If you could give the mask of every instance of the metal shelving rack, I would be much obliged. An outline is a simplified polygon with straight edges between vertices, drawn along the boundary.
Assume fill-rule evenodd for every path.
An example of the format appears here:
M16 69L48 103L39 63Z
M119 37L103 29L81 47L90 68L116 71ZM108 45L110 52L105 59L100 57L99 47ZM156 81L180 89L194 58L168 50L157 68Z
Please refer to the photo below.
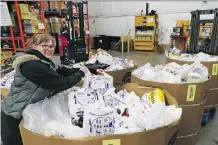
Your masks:
M2 40L10 44L12 44L13 48L1 48L2 51L12 51L12 54L15 54L20 51L24 51L28 48L27 46L31 41L35 35L40 34L38 33L32 33L30 37L25 43L25 38L29 37L29 36L26 35L23 30L23 26L22 25L27 23L22 23L20 9L19 10L19 5L17 0L14 1L14 2L16 13L17 19L19 30L19 34L18 38L17 35L15 38L13 28L14 27L10 26L10 37L1 37L1 41ZM36 13L32 7L25 1L22 2L25 2L27 4L32 13L38 17L41 17L41 20L44 25L45 29L44 28L44 33L48 32L46 30L46 28L44 14L43 12L41 16L40 16ZM15 41L21 41L21 44L22 48L17 48L16 45ZM42 1L39 2L39 3L39 4L42 9L43 5ZM12 42L9 42L10 41Z
M4 50L6 51L10 50L12 52L8 54L6 58L1 58L1 66L5 66L6 68L6 62L12 55L17 53L17 51L15 41L16 38L14 37L13 26L11 26L13 25L9 26L10 32L10 37L1 37L1 41L2 40L8 44L10 44L14 47L12 48L1 48L1 52L3 55L2 51Z
M22 23L21 18L21 16L19 8L18 1L16 0L15 3L15 5L17 16L19 27L20 36L22 44L23 50L24 52L28 47L25 45L29 44L35 35L40 34L38 33L32 33L29 39L25 42L25 37L27 36L23 31L23 30L22 24L26 24L24 23ZM46 29L45 20L44 13L41 14L41 16L37 14L31 6L25 1L24 1L28 6L32 13L39 18L41 17L41 21L44 25L44 33L48 32L47 31ZM41 9L43 8L43 4L41 0L38 4L39 4Z
M35 35L39 34L40 33L36 33L28 34L28 36L24 33L23 26L24 22L23 24L21 18L21 13L19 7L18 0L15 0L14 2L16 13L18 26L19 28L19 36L15 36L14 29L13 31L13 26L9 26L10 32L10 36L8 37L0 37L1 40L11 45L13 47L5 48L1 48L1 51L11 51L11 54L5 60L1 60L1 62L3 62L9 58L14 54L24 51L27 49L28 49L28 45L32 40ZM76 2L70 1L73 3L72 8L72 19L79 18L78 13L77 15L77 10L74 6L74 4L82 3L86 9L84 15L83 13L84 22L86 25L86 27L78 29L80 32L78 33L81 33L81 31L84 31L84 35L86 44L86 46L88 49L88 54L90 50L90 33L89 35L90 30L89 21L88 6L88 2L80 2L74 1ZM37 2L40 8L40 11L38 15L27 1L21 1L28 5L29 9L31 10L32 14L36 15L41 21L44 25L44 33L47 33L45 18L46 14L44 10L44 8L43 1L39 1ZM61 1L58 1L59 10L57 13L61 16L65 14L61 11ZM21 48L20 48L16 46L16 42L19 42L17 43L21 44ZM73 9L76 9L76 14L73 13ZM75 28L73 28L73 34L75 35ZM73 43L75 43L75 37L74 38ZM69 48L71 47L72 49L72 45L70 45ZM83 29L86 28L86 31ZM73 47L73 49L77 49L75 48ZM73 23L72 26L74 26Z
M19 30L19 35L16 35L14 30L13 25L9 26L10 33L9 36L5 37L4 36L2 37L1 35L0 39L10 45L6 48L0 48L2 53L3 55L5 51L7 54L7 56L5 58L1 59L1 65L4 66L7 62L7 60L11 58L11 56L19 52L25 51L28 47L27 46L31 41L36 34L39 34L37 33L31 35L33 36L28 36L24 33L23 28L23 24L25 24L26 23L22 23L21 17L21 13L19 7L19 5L18 0L13 1L15 2L9 1L5 1L8 5L12 6L14 3L14 9L15 11L12 10L14 14L15 14L17 18L17 22ZM27 4L29 9L32 11L29 11L35 15L37 15L37 14L34 10L29 4L28 2L24 1L21 2ZM45 20L43 15L41 15L41 19L45 25ZM42 2L38 2L39 4L42 7L40 4L42 4ZM46 27L44 31L45 33L46 31ZM16 46L20 44L22 45L20 46ZM26 37L27 39L25 43L25 41ZM29 39L27 38L30 37ZM38 15L37 17L39 17Z
M11 26L13 25L9 26L10 32L10 37L1 37L0 39L7 43L12 45L14 47L12 48L1 48L1 50L13 50L13 51L15 54L17 50L16 49L15 39L17 38L14 37L13 26ZM12 42L9 42L10 41Z

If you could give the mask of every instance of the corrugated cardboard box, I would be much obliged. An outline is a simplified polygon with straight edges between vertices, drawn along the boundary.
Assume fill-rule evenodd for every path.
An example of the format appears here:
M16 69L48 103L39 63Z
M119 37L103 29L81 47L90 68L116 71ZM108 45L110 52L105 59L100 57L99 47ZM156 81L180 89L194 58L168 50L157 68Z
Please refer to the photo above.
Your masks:
M43 30L38 29L38 25L24 24L23 26L25 34L26 33L43 33Z
M29 8L27 4L18 4L18 6L20 10L21 14L23 12L30 12ZM15 5L12 5L12 12L16 12L16 10Z
M48 1L43 1L43 7L45 11L48 11L49 10L49 6Z
M210 88L209 88L207 100L206 107L210 107L213 108L218 106L218 62L201 62L204 66L208 68L208 70L211 75L211 77ZM166 57L166 63L175 62L181 65L186 64L192 64L193 62L182 61L170 59L169 57Z
M33 16L30 18L33 24L37 25L38 23L42 23L42 21L38 19L35 15L31 15Z
M6 98L7 98L8 95L10 91L10 88L2 88L1 86L1 95Z
M58 1L50 1L50 9L59 9L58 5Z
M137 83L144 86L160 88L165 89L177 99L180 106L183 110L178 136L188 136L194 134L198 131L201 126L201 122L206 102L206 96L210 83L210 78L208 81L199 83L194 83L178 84L160 83L148 81L145 81L137 78L133 75L131 76L132 83ZM186 145L195 145L193 144L183 144Z
M168 126L163 127L148 131L146 131L135 133L124 134L105 136L95 137L91 137L72 139L67 139L56 137L47 137L36 134L31 132L27 130L23 127L23 120L20 125L20 130L22 138L24 145L171 145L174 143L178 129L179 121L177 121L173 123ZM144 93L152 91L154 89L150 89L143 87L138 86L138 84L127 84L122 87L130 91L135 91L137 95L142 96ZM174 97L171 96L168 92L164 91L166 102L171 105L175 105L178 106L178 105Z
M176 145L195 145L197 141L198 133L197 131L196 133L189 136L186 136L177 138L176 143Z
M32 32L35 33L43 33L45 31L43 30L38 28L38 25L32 25Z
M21 12L21 19L29 19L33 16L31 12Z
M112 81L114 81L114 85L119 85L127 83L130 83L131 81L131 72L135 69L137 68L137 64L134 65L136 66L129 68L115 71L111 71L105 72L108 74L112 76L114 80Z
M67 7L66 2L62 2L64 1L60 2L61 4L61 9L67 9Z

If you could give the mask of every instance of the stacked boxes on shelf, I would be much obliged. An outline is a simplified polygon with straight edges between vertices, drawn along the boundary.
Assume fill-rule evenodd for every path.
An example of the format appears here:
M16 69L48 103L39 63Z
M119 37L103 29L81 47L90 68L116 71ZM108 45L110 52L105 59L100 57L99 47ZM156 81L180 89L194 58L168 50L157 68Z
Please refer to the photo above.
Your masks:
M23 25L24 33L43 33L44 31L43 29L39 29L38 24L42 23L41 20L39 20L37 16L30 11L28 5L26 4L19 4L20 14L21 14L21 18ZM14 5L12 6L13 12L16 12L15 6Z
M62 1L61 2L59 1L44 1L43 3L44 11L49 11L49 9L53 11L55 10L59 10L59 6L61 10L63 9L67 9L67 7L66 2Z
M61 9L67 9L67 7L66 2L60 2L61 4Z
M50 8L51 10L55 10L59 9L59 6L60 8L61 9L66 9L67 7L66 2L63 1L50 1L49 4L50 2ZM60 2L60 7L59 4L59 2Z
M53 10L58 10L59 9L58 2L59 1L50 1L50 9Z
M44 11L48 11L49 10L49 6L48 1L43 1L43 5Z

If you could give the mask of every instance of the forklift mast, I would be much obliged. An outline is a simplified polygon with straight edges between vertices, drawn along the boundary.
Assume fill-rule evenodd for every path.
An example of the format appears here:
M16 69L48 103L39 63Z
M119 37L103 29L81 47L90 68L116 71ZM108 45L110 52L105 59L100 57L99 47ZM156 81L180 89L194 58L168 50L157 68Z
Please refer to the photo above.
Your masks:
M218 54L218 8L210 10L200 10L192 11L191 14L191 22L190 39L190 44L188 50L187 48L187 53L197 53L201 51L198 43L200 27L201 23L212 23L213 25L212 33L211 38L211 42L209 48L209 49L204 48L204 52L211 55L215 55ZM212 19L200 20L200 15L205 15L208 14L214 14L214 19Z
M84 27L84 17L83 8L83 4L87 4L87 1L77 2L68 1L67 4L69 10L68 23L69 21L70 36L68 48L68 56L69 60L73 60L72 59L76 62L87 61L88 59L88 54L86 54L86 44L85 39L86 39ZM76 34L74 28L74 20L77 19L79 20L80 35ZM79 15L73 16L73 6L75 6L77 10L78 7Z

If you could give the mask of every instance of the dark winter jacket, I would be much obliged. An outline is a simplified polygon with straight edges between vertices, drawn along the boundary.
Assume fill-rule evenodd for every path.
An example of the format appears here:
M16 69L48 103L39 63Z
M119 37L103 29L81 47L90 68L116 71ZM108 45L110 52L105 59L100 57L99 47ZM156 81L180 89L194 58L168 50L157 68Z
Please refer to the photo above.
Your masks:
M84 75L83 71L79 71L76 69L71 69L64 67L55 67L54 63L43 55L37 50L31 49L22 55L16 58L14 62L13 61L13 66L16 70L15 77L14 75L14 80L11 86L10 94L1 106L3 112L6 114L18 119L22 119L22 113L25 108L28 104L31 104L52 96L54 94L58 92L62 91L71 87L78 83Z

